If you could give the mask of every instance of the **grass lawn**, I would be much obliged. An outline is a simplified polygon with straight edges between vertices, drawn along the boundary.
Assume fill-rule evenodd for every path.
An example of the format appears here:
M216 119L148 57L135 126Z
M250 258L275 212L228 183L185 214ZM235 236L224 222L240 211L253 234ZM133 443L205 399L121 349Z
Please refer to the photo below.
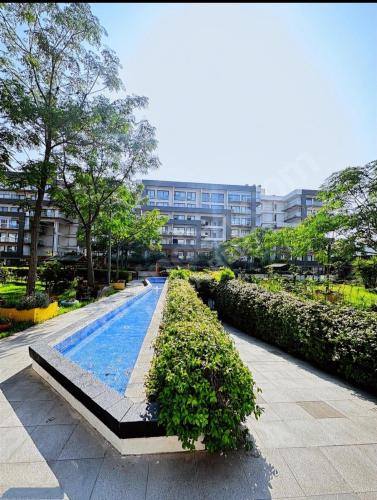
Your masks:
M16 300L25 295L26 291L26 286L25 282L10 282L6 284L0 284L0 298L7 300ZM40 282L36 282L36 290L42 292L44 291L44 285Z
M334 303L340 304L349 305L359 309L370 310L372 306L377 306L377 293L366 289L364 286L351 284L339 284L331 283L329 289L339 295ZM326 287L325 284L310 280L299 281L294 285L288 282L291 286L287 289L287 285L278 279L261 279L258 284L270 291L276 292L285 290L300 298L324 301L329 301L322 294L316 295L315 291L324 291Z
M355 307L364 309L368 309L377 304L377 293L368 290L364 287L350 284L331 284L330 289L337 292L341 294L344 302L350 304ZM320 288L324 289L324 285L316 288L320 289Z

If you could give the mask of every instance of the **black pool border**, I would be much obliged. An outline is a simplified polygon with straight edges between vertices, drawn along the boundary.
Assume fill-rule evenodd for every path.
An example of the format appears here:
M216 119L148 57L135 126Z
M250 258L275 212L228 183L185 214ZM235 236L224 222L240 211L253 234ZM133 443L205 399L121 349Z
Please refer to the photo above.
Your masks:
M29 354L33 361L42 368L72 396L96 417L120 439L166 436L165 429L157 423L158 407L157 403L144 402L140 403L133 402L130 398L122 397L83 370L66 359L46 344L39 343L29 347ZM85 386L81 387L71 379L81 379L77 377L78 371L82 372L81 376L85 381ZM95 398L88 393L95 388L98 393ZM58 362L58 368L53 366L53 361Z

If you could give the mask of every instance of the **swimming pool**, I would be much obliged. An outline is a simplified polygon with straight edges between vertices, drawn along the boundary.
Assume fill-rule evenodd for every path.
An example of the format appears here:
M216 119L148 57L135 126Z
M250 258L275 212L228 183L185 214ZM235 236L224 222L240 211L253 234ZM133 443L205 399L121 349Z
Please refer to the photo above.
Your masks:
M110 313L83 328L55 346L57 351L110 387L123 395L125 391L131 374L150 323L166 279L162 278L148 278L150 285L143 293L138 295Z

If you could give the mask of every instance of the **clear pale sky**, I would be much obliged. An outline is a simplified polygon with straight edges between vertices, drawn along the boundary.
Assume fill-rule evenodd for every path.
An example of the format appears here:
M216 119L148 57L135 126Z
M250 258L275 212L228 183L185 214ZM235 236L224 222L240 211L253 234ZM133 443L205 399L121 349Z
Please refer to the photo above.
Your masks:
M317 188L330 173L350 165L359 165L377 159L377 4L132 4L101 3L90 5L108 32L106 43L118 53L123 67L122 76L128 92L150 97L149 107L141 114L156 127L159 144L158 152L162 165L160 169L151 173L148 178L219 183L260 184L273 194L284 194L295 188Z

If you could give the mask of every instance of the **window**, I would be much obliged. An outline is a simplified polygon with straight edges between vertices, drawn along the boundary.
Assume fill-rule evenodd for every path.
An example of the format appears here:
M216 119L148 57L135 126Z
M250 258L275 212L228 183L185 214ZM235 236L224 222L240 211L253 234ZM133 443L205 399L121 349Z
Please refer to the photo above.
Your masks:
M196 201L196 192L187 192L187 200L190 201Z
M209 193L202 193L202 197L201 195L202 202L208 202L210 201L210 197Z
M231 234L232 237L238 237L239 235L239 230L237 229L232 229Z
M0 228L7 228L8 226L8 219L0 219Z
M191 203L187 203L187 207L191 208L195 208L196 206L196 205Z
M176 214L175 214L173 218L175 220L185 220L185 216L184 215Z
M176 207L185 207L185 203L175 202L174 205Z
M1 206L0 209L0 211L7 212L9 207L5 206Z
M186 192L182 191L175 191L174 194L174 200L181 201L185 201L186 199Z
M149 201L148 205L149 204L150 206L154 206L157 204L153 201Z
M251 196L249 195L241 195L241 201L244 202L249 202L250 204L251 200Z
M169 191L163 190L158 190L157 193L157 199L160 200L169 200Z
M186 242L187 245L195 245L195 239L187 239Z
M186 252L186 258L189 259L193 259L195 255L194 252L190 251Z
M228 196L228 201L231 202L235 202L240 201L240 196L239 194L229 193Z
M180 251L178 252L177 253L177 257L182 260L183 258L184 260L184 252Z
M155 197L155 190L153 190L147 189L146 192L147 197L150 199L154 199Z
M10 211L13 212L19 212L20 208L19 210L19 207L10 207Z
M189 221L194 220L197 218L193 215L187 215L187 220L191 220Z
M167 202L156 202L156 206L169 206L169 203Z
M224 203L224 194L220 193L211 193L211 202L220 203Z

